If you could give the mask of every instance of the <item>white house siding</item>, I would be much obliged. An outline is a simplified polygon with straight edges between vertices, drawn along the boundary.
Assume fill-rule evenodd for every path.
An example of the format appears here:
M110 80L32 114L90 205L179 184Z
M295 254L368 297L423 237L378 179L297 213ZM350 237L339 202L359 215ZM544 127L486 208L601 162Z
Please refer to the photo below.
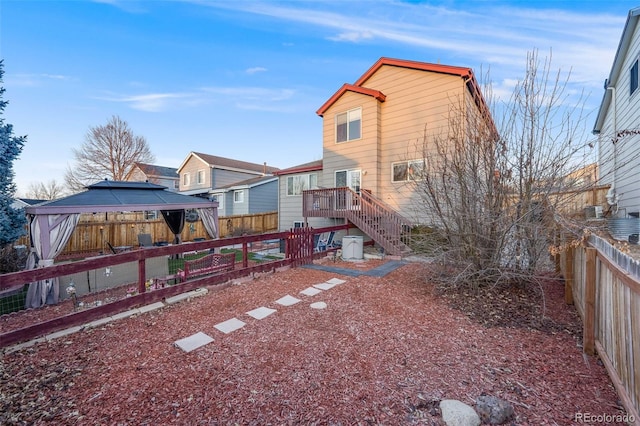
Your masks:
M634 62L640 56L640 26L635 28L630 46L622 65L619 77L616 82L612 82L615 86L615 100L613 99L606 113L599 137L599 146L600 184L615 184L616 191L619 195L619 211L621 215L640 211L640 135L630 135L621 137L615 147L617 151L617 160L614 164L614 146L613 141L617 132L628 130L640 130L640 87L630 96L630 69Z
M318 173L318 182L321 182L323 178L323 171L314 171L295 174L290 174L279 176L278 183L279 204L278 209L278 225L279 231L287 231L294 227L294 222L301 222L305 220L302 214L302 196L288 196L286 193L287 189L286 182L288 176L303 175L311 173ZM339 224L336 220L327 218L314 218L308 218L308 224L310 227L317 228Z

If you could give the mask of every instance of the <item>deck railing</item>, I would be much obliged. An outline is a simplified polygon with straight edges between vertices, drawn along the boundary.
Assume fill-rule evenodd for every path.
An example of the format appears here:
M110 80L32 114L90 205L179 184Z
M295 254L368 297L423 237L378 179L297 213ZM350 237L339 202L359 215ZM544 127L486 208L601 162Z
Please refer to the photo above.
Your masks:
M340 188L331 188L303 191L303 217L321 217L344 218L350 221L379 244L390 254L399 255L411 251L402 239L408 238L413 223L405 218L365 189L359 194L347 187Z

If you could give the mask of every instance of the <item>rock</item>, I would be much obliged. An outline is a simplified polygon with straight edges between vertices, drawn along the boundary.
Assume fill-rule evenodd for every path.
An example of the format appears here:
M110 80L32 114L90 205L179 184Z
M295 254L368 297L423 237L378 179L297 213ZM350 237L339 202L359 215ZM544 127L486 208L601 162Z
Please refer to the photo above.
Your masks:
M440 408L443 420L447 426L478 426L481 422L477 413L468 405L456 400L442 400L440 403Z
M505 423L513 418L514 414L514 409L511 403L494 396L487 395L485 396L481 396L476 399L476 410L482 421L489 424L496 425Z

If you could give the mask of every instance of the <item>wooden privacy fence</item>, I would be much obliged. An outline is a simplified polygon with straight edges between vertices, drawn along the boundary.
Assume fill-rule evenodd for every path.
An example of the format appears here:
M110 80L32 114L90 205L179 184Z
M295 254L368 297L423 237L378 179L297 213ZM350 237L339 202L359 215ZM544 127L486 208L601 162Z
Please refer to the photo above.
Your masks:
M559 258L559 267L565 279L565 299L567 303L573 303L583 321L583 346L586 353L592 355L597 353L605 366L632 424L640 426L640 263L621 252L600 237L592 235L584 244L571 244L563 237L564 242L568 247Z
M116 213L82 214L80 220L69 241L61 253L60 258L70 257L75 254L109 252L108 244L114 247L138 247L138 234L149 234L153 243L163 241L171 243L174 237L163 218L145 219L145 212L114 212ZM218 218L219 238L249 234L273 232L278 231L278 212L267 212L258 214L227 216ZM182 241L194 241L210 238L207 233L202 222L199 218L196 222L186 222L181 237ZM29 247L28 237L22 237L18 243Z

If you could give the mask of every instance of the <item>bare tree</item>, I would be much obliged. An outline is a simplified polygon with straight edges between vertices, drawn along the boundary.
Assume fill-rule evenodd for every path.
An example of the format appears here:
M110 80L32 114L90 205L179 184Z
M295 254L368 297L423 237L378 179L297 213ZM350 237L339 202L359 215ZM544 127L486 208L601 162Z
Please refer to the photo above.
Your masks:
M69 188L73 191L79 191L87 185L106 178L119 181L124 179L131 170L136 162L153 163L155 159L145 138L141 136L134 135L127 122L114 115L106 125L90 128L81 147L73 150L76 165L67 169L65 180Z
M61 197L66 195L66 189L61 185L54 179L52 179L45 183L41 182L36 183L34 182L30 183L25 197L40 200L53 200Z
M582 112L583 97L569 103L569 95L566 91L569 76L562 80L560 71L552 74L550 57L540 61L535 51L528 54L524 78L517 84L509 101L498 106L493 99L490 84L485 87L485 98L494 114L481 111L473 115L463 102L451 115L447 131L441 136L432 136L438 132L426 132L422 142L424 165L421 178L413 182L425 209L433 213L433 225L442 232L446 250L441 259L450 272L455 271L453 283L468 284L496 283L505 280L531 280L548 267L548 251L558 225L575 230L583 228L562 215L563 204L571 201L558 195L569 185L565 178L573 170L584 165L582 161L590 143L583 135L584 119ZM499 117L497 133L492 127L492 117Z

